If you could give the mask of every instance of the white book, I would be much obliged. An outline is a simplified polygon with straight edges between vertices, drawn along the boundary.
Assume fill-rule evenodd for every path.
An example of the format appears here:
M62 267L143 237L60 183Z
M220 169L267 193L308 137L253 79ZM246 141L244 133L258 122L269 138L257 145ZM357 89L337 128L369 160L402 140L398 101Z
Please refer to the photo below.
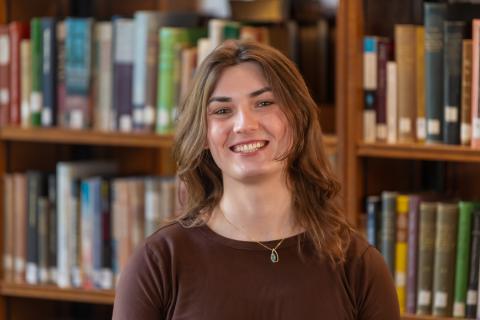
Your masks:
M386 95L387 99L386 104L387 128L387 143L397 143L397 120L398 116L397 97L397 64L393 61L389 61L387 64L387 82Z
M31 44L30 39L22 39L20 46L20 57L21 61L20 65L21 81L21 127L29 127L31 124L30 118L31 114L30 100L31 94L31 76L32 72L31 67Z

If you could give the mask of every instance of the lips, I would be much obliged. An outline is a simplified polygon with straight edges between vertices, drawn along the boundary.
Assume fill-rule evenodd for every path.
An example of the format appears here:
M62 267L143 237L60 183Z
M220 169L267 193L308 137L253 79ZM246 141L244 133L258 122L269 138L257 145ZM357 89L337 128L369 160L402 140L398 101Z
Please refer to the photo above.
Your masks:
M262 140L260 141L254 141L246 143L240 143L230 147L231 150L236 153L251 153L261 149L265 147L268 143L268 141Z

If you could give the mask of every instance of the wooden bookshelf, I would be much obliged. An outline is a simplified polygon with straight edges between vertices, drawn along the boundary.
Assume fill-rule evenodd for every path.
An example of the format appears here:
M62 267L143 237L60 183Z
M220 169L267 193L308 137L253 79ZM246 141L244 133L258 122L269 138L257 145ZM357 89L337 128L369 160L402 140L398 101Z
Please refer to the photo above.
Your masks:
M402 320L457 320L462 318L453 318L447 317L449 318L443 318L431 316L426 316L408 315L408 314L402 316Z
M464 146L437 145L419 144L397 144L375 143L367 143L361 142L357 144L357 155L361 157L392 158L396 159L423 160L445 161L460 162L471 162L475 163L480 162L480 149L474 149L470 147Z
M38 286L18 284L4 283L0 285L0 293L5 296L54 300L100 304L112 305L114 301L114 291L110 290L95 290L73 289L62 289L55 286L38 285Z
M72 130L56 128L29 128L29 129L10 127L0 128L0 139L4 141L42 142L47 143L69 144L88 145L102 145L149 148L167 148L172 146L173 139L173 135L164 135L137 133L103 132L88 130Z

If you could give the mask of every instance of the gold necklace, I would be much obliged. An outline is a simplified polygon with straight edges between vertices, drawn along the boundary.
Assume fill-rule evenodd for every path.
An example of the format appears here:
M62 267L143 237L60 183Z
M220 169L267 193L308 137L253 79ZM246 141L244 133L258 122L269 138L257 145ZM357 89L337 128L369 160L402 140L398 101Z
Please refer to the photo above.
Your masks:
M272 263L278 263L279 261L279 255L277 251L277 250L286 238L281 239L275 247L271 248L263 243L256 240L251 237L245 232L228 220L222 209L218 206L218 207L224 218L227 222L229 224L238 231L243 234L250 240L257 243L271 252L270 255L270 259Z

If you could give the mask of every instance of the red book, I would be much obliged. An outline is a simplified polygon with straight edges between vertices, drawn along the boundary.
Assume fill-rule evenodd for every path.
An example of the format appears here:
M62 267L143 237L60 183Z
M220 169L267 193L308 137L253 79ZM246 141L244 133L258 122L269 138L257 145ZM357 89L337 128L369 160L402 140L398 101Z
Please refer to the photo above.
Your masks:
M29 33L30 29L28 23L15 21L9 24L10 44L10 97L9 120L9 124L19 126L21 121L21 70L20 47L21 40L29 38Z
M9 70L10 68L10 43L8 25L1 25L0 28L0 126L5 126L8 122L9 116L10 94L10 80L9 82L10 74Z

